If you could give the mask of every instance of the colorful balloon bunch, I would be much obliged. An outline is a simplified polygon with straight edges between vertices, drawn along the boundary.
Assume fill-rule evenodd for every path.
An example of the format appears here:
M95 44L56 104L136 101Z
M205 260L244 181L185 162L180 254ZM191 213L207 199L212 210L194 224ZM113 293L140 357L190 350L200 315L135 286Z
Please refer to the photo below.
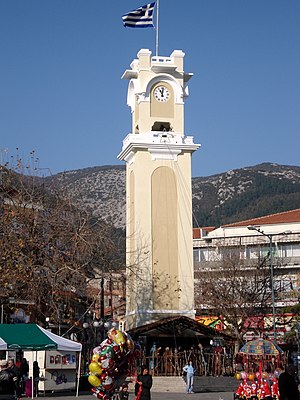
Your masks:
M235 375L236 379L242 380L237 389L234 395L234 399L238 400L253 399L271 399L278 400L279 398L278 378L281 372L279 369L275 369L274 375L271 375L266 372L256 372L255 374L252 372L248 373L244 372L237 372Z
M89 374L88 381L93 386L92 391L95 397L104 400L110 400L116 389L120 387L129 372L130 364L134 358L135 345L129 334L123 332L113 327L107 334L108 338L103 341L100 345L93 350L93 356L90 364L89 365Z

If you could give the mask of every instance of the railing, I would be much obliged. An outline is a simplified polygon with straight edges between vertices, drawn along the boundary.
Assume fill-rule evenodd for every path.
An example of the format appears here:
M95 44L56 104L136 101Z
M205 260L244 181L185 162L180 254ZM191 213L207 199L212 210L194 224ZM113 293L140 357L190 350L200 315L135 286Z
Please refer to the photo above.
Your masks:
M160 356L142 356L138 361L139 366L146 366L154 376L181 376L183 368L191 359L197 375L212 376L226 376L234 374L233 365L233 360L232 356L218 353L200 353L191 355L191 352L187 351L177 355L172 354Z

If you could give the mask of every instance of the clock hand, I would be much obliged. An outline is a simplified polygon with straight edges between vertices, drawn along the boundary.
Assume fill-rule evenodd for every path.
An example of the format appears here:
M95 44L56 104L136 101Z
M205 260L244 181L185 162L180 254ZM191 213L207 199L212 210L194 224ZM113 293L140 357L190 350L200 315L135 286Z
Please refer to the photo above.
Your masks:
M164 89L162 86L160 89L161 97L164 97Z

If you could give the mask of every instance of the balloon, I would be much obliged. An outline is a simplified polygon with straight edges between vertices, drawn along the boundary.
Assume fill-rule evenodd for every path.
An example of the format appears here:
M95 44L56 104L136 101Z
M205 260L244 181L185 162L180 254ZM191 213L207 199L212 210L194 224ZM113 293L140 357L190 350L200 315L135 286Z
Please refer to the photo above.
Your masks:
M100 356L107 355L105 356L109 357L113 358L115 354L113 347L109 345L105 345L101 351L100 354Z
M114 365L114 362L112 358L108 357L106 356L108 355L103 355L101 356L100 357L100 363L103 370L111 369Z
M263 372L262 375L263 380L264 379L268 379L268 373L267 372Z
M94 361L89 364L89 371L93 373L93 374L100 375L102 373L102 369L99 363L98 363Z
M119 331L123 336L125 344L126 343L128 339L128 335L129 337L131 336L124 331L119 330Z
M95 375L89 375L88 380L91 385L95 387L99 386L101 383L100 379Z
M102 350L105 346L109 345L113 345L113 341L109 338L106 338L106 339L102 341L100 346Z
M241 375L238 371L235 375L235 377L238 381L239 380L241 379Z
M118 355L116 354L121 354L121 350L119 345L115 344L112 346L112 347L115 354Z
M248 376L246 372L242 372L241 375L241 376L243 380L247 379L247 375Z
M123 333L121 331L114 328L113 328L108 331L108 335L109 339L110 339L114 342L119 345L125 344L125 339Z
M253 379L254 381L255 375L254 377L254 373L250 372L248 375L248 379L252 381Z
M134 347L134 342L129 334L125 332L122 332L122 333L124 337L126 346L129 351L133 351L135 346Z
M89 383L93 386L92 391L94 396L101 400L108 400L112 399L116 389L120 387L127 376L133 372L135 357L141 354L141 349L140 345L136 344L126 332L122 332L113 327L108 333L108 338L102 341L99 346L95 347L93 350L93 356L89 368L90 374L88 378Z
M101 383L104 389L107 390L111 389L113 386L113 378L107 373L105 373L101 375L100 380L101 378Z
M92 361L98 362L97 361L99 360L100 356L98 353L94 353L92 357Z
M101 349L101 346L99 345L93 348L93 354L99 353Z
M114 338L114 341L118 344L123 344L125 343L125 339L123 333L121 331L117 330L116 329L116 334Z
M114 341L113 337L114 339L116 329L115 328L111 328L107 333L109 340L110 338L113 342Z

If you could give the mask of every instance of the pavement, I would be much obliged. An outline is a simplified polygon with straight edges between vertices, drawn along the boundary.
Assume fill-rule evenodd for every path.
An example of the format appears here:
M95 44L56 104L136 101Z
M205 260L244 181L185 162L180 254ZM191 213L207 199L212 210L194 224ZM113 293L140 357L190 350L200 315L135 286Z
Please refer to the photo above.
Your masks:
M151 400L233 400L233 392L209 392L203 393L188 394L184 393L151 393ZM34 399L47 400L53 400L55 399L60 400L64 398L67 400L92 400L96 398L90 393L80 394L77 398L74 394L68 393L55 393L44 396L34 397ZM12 397L2 397L3 395L0 398L2 400L12 400ZM129 400L134 400L135 397L133 393L130 393Z
M151 400L233 400L234 397L233 392L238 388L238 383L234 377L195 377L194 386L195 394L187 394L183 391L186 389L183 381L182 392L179 392L176 388L176 392L166 391L151 391ZM91 391L80 391L78 398L73 391L67 391L65 392L54 392L56 393L46 392L45 396L40 391L38 398L41 400L53 400L55 399L60 400L64 398L67 400L95 400L96 398L92 395ZM13 397L6 395L0 395L0 400L13 400ZM135 398L133 391L130 390L129 400L134 400ZM25 397L24 400L28 398Z
M210 392L197 392L193 394L179 393L173 393L167 392L159 393L151 392L151 400L234 400L233 392L216 392L212 391ZM52 400L56 399L59 400L63 399L70 400L91 400L95 399L91 392L79 393L78 397L73 393L67 392L63 393L59 393L48 393L44 396L40 394L38 397L34 397L34 399L47 400ZM13 397L6 395L0 395L0 400L13 400ZM134 400L135 398L134 393L130 392L129 396L129 400Z

